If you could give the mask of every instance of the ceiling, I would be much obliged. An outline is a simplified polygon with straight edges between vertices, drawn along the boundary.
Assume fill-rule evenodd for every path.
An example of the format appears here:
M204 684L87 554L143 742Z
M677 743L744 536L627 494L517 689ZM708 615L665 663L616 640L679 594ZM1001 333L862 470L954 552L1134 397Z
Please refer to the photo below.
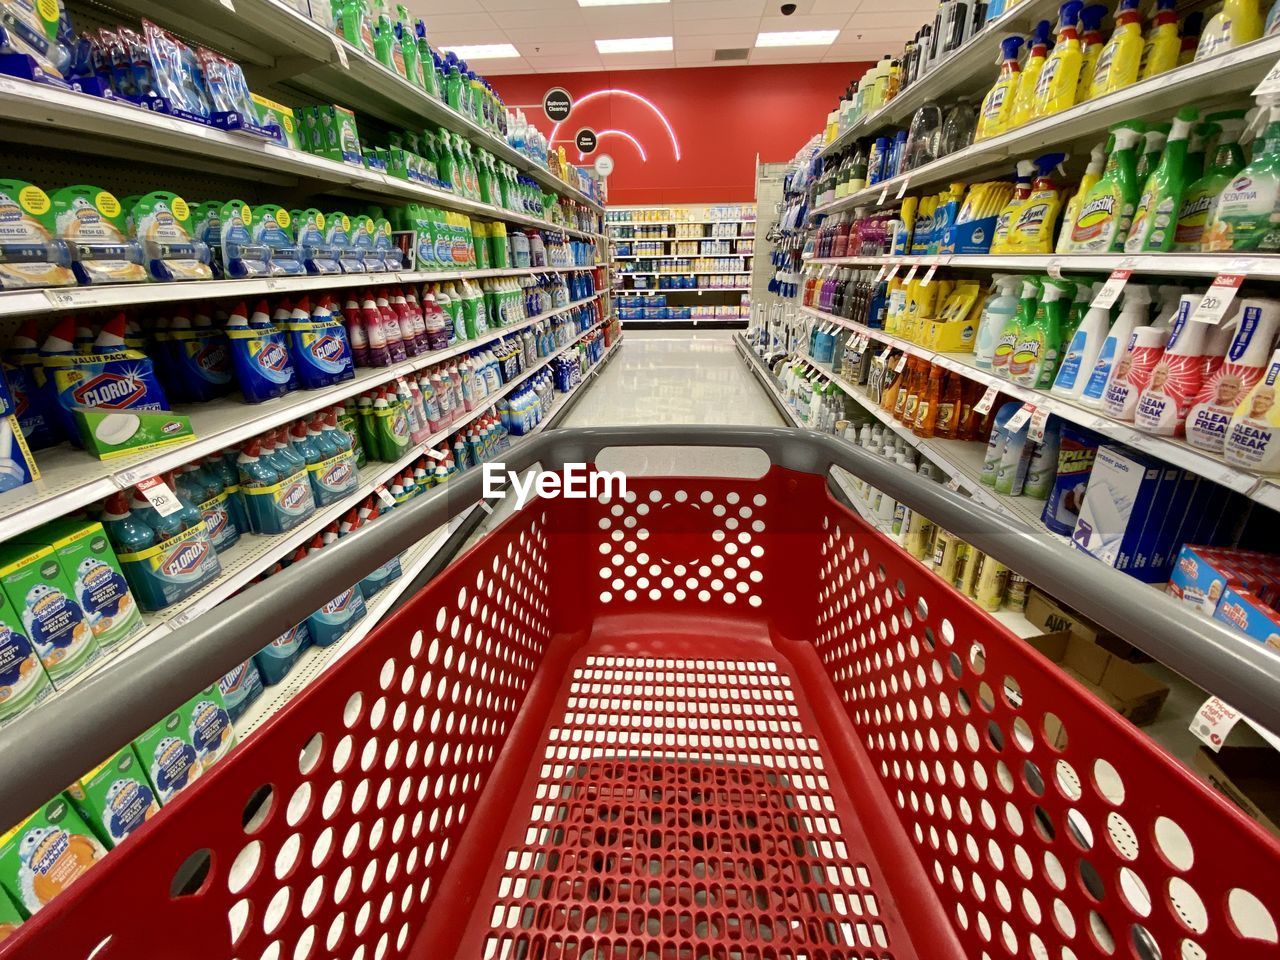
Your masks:
M583 7L575 0L405 0L414 15L423 17L433 46L512 43L521 57L470 61L477 72L485 75L710 66L717 48L750 48L749 58L720 65L832 62L873 60L888 52L896 54L922 23L933 20L938 0L896 0L891 6L882 0L796 0L796 13L786 17L778 12L783 0L672 0L668 3ZM835 42L824 46L753 48L759 31L840 30ZM594 39L673 36L673 51L600 55L595 46Z

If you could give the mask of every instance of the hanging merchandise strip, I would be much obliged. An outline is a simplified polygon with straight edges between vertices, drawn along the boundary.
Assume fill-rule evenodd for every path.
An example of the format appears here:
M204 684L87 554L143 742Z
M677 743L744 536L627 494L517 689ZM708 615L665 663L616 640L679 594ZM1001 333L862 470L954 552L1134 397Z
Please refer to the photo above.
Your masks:
M811 216L829 214L859 206L885 204L887 191L894 191L903 178L909 178L914 186L923 187L962 176L972 179L984 171L1009 168L1013 159L1104 132L1114 123L1167 110L1167 104L1208 96L1219 101L1234 95L1247 95L1280 57L1280 37L1269 37L1239 46L1217 56L1197 60L1068 109L976 143L811 211ZM904 97L935 78L940 85L947 78L944 66L905 91ZM980 65L990 74L990 58ZM939 85L936 92L944 94L947 86ZM1013 8L1020 11L1029 4L1024 3ZM894 98L891 107L904 98Z
M972 354L949 354L936 352L874 328L808 307L800 307L803 313L864 333L894 349L900 350L992 387L1009 396L1068 421L1085 427L1135 449L1148 452L1273 508L1280 507L1280 484L1228 464L1224 460L1196 449L1183 442L1146 433L1055 396L1016 384L972 365Z
M65 446L39 451L40 479L0 496L0 540L4 540L105 497L116 491L252 437L405 375L461 355L542 321L599 299L600 293L570 304L491 331L481 337L389 367L359 368L354 378L329 388L294 392L285 397L251 406L237 400L226 399L204 402L191 417L196 436L190 442L119 460L93 461L83 452Z

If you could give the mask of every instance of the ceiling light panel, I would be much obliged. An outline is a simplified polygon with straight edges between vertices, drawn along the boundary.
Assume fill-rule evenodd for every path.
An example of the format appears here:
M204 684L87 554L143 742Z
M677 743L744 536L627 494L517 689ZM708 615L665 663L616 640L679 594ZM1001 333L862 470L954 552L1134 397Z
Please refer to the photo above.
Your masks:
M660 37L627 38L619 39L598 39L594 41L599 53L606 54L642 52L669 51L673 50L673 38L670 36Z
M764 32L758 34L755 45L757 47L825 46L833 43L839 34L839 30L814 30L812 31Z

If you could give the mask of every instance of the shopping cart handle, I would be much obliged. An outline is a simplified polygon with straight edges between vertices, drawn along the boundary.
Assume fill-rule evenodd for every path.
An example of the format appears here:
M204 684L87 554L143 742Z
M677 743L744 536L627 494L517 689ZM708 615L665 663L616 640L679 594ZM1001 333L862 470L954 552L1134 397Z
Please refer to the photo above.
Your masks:
M551 430L529 438L513 449L504 469L518 473L538 464L549 469L594 461L610 447L731 447L763 450L777 467L823 476L839 466L976 546L1269 729L1280 730L1280 699L1273 694L1280 672L1278 656L1215 621L1190 617L1183 605L1033 528L1023 525L832 435L782 428L701 425ZM395 523L373 523L230 599L136 655L109 663L79 684L22 715L0 732L0 826L15 823L149 726L238 665L342 591L483 498L483 472L474 469L395 509Z

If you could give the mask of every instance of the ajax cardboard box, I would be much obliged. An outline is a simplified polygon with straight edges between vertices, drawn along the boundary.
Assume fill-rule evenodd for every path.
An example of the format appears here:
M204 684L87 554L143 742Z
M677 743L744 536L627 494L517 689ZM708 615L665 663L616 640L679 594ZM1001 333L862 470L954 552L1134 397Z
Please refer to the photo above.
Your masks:
M1089 691L1136 725L1141 726L1155 721L1169 693L1169 688L1145 673L1142 669L1107 652L1097 645L1081 638L1068 631L1031 638L1026 642L1058 665L1069 675L1084 685ZM1051 734L1057 747L1065 745L1066 737L1058 731Z
M161 809L133 746L126 746L68 788L67 794L82 817L110 849L115 846Z
M21 824L0 835L0 883L27 917L36 913L92 867L107 851L65 796L60 794Z
M100 656L100 650L89 623L76 599L71 579L67 576L52 546L6 543L0 547L0 585L22 622L24 632L34 645L54 687L59 689Z

